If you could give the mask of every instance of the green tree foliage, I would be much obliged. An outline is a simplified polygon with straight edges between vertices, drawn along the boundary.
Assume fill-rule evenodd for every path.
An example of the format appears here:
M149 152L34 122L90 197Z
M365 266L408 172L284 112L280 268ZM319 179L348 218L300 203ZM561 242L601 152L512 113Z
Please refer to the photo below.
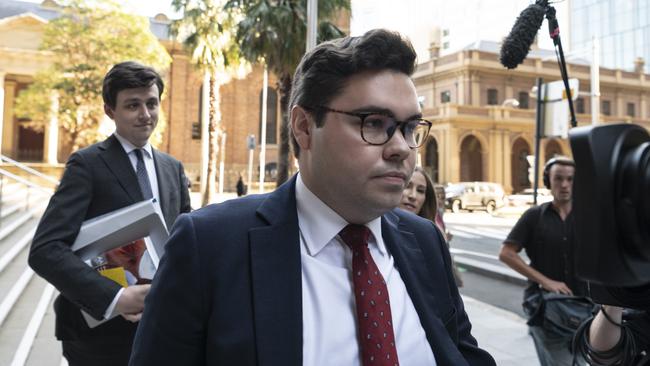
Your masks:
M36 75L32 84L17 97L16 104L16 115L29 121L23 123L28 127L41 132L54 114L71 150L91 144L101 138L98 128L104 116L101 93L103 77L114 64L128 60L138 61L159 70L165 70L171 62L171 57L150 30L148 18L124 13L115 2L103 0L72 0L62 8L61 16L51 21L46 25L41 46L42 51L51 52L52 62L50 67ZM159 139L165 126L162 120L152 140ZM59 106L53 111L53 101Z
M279 154L277 184L282 184L288 179L290 142L288 122L289 124L288 101L291 90L292 77L306 47L307 9L307 0L228 0L226 8L240 9L244 16L242 20L237 24L237 37L243 53L250 62L266 62L269 68L278 78L278 89L280 94L281 114ZM336 15L339 10L350 9L350 0L318 0L318 42L340 37L344 35L330 20Z
M234 77L242 79L250 70L250 66L243 57L235 38L234 27L239 16L238 9L226 10L223 6L225 2L221 0L173 0L172 5L176 11L183 11L183 17L172 24L172 32L179 37L190 54L192 61L202 73L209 77L209 82L208 157L208 165L206 187L203 193L202 202L204 206L214 201L219 141L223 134L223 129L221 125L220 96L220 88Z

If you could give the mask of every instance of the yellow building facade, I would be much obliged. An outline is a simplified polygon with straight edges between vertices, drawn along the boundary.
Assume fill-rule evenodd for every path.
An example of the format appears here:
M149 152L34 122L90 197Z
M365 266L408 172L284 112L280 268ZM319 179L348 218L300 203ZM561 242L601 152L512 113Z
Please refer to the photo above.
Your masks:
M30 84L35 74L50 67L50 53L39 49L44 29L48 21L59 16L60 7L54 0L46 0L39 4L15 0L7 0L0 3L0 113L1 151L3 155L43 170L48 170L54 175L59 175L68 157L60 142L56 120L52 120L42 132L36 132L22 126L21 122L14 112L14 103L18 94ZM158 148L169 153L184 163L187 175L195 183L199 183L201 170L201 121L206 118L208 105L204 98L207 94L204 78L191 63L186 51L180 43L172 40L169 35L170 20L164 15L160 14L150 19L150 29L172 57L172 64L163 74L166 86L161 105L167 122L162 141ZM255 148L252 152L253 181L258 181L259 177L261 135L262 99L264 68L260 65L253 65L251 72L242 80L234 79L221 88L221 104L222 126L226 137L222 156L224 165L224 190L233 191L240 173L246 180L250 154L246 140L251 135L255 135ZM267 95L267 131L265 155L266 181L272 180L277 160L280 120L280 101L276 86L277 78L269 72ZM342 31L349 33L349 12L341 12L334 21Z
M507 192L517 192L530 186L527 156L534 154L535 134L536 100L531 90L539 76L546 82L560 80L560 73L553 51L534 49L522 65L514 70L507 70L499 62L499 43L480 41L458 52L441 57L435 57L419 65L413 77L422 103L424 117L434 122L429 140L420 153L420 162L438 183L466 181L489 181L502 184ZM650 129L650 76L640 71L632 72L600 68L600 123L621 122L636 123ZM590 67L585 61L568 64L568 76L578 79L581 92L575 105L579 125L591 124ZM540 145L540 164L557 154L571 155L568 138L543 138Z
M413 78L422 104L424 117L434 122L429 141L419 152L419 161L437 182L488 181L502 184L507 192L517 192L530 186L528 156L534 154L535 138L535 100L530 93L539 76L547 82L561 79L553 51L533 50L523 64L515 70L506 70L498 61L499 43L481 41L444 57L434 57L418 66ZM52 120L41 133L23 127L12 109L19 92L27 87L35 74L49 66L50 54L39 49L44 27L48 21L58 16L59 6L51 0L38 4L9 0L0 4L0 139L2 155L45 169L55 167L60 170L67 157L59 143L58 125ZM166 91L162 104L167 124L160 148L183 162L192 182L199 182L201 167L201 147L200 124L208 104L202 102L204 79L195 69L182 45L168 39L169 21L163 14L150 19L151 29L172 57L172 63L165 73ZM233 80L221 88L222 123L226 137L223 154L226 191L234 190L235 183L240 173L246 178L249 163L248 136L254 134L256 143L253 153L253 181L258 180L264 67L256 64L244 80ZM600 120L605 123L619 121L632 122L650 128L650 74L600 68ZM267 171L271 174L277 159L277 144L279 140L280 108L275 76L269 74L266 161ZM541 144L541 162L557 154L571 155L568 140L560 138L544 138ZM579 79L581 92L589 92L590 72L586 62L570 62L568 69L570 77ZM580 95L576 105L580 125L590 124L590 96ZM349 31L349 15L342 14L335 22L344 31ZM512 105L515 100L520 104L517 108Z

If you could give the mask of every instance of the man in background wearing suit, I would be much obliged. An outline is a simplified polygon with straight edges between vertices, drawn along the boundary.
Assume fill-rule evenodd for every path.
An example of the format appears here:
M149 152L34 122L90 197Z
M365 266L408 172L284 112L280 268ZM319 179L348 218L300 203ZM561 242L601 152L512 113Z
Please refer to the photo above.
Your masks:
M117 283L101 275L75 255L70 249L84 221L149 198L154 198L166 225L170 229L178 215L191 209L185 174L182 164L170 156L153 149L148 141L157 124L164 84L158 73L153 69L134 62L124 62L114 66L104 78L103 87L104 110L107 116L115 121L116 132L105 140L73 153L68 160L62 179L39 224L30 249L29 264L38 274L56 287L63 294L55 300L56 324L56 337L62 341L63 352L70 366L84 365L127 365L135 331L144 306L144 299L151 285L134 285L124 288ZM81 313L80 308L97 319L105 319L116 313L122 315L94 328L89 328Z
M134 366L170 364L197 365L275 365L279 366L322 365L495 365L490 355L478 347L451 272L450 256L441 234L432 222L395 208L414 169L417 150L425 141L432 123L423 120L411 76L415 66L415 53L410 43L398 34L377 29L359 37L347 37L319 45L304 56L294 76L290 103L294 153L298 159L300 172L274 192L264 195L254 195L205 208L178 218L145 304L145 311L136 336L130 364Z

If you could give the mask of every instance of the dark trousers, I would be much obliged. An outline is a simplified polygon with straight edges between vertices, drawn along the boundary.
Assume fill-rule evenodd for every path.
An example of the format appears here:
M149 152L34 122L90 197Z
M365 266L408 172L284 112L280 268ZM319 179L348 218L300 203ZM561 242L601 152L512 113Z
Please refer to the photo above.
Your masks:
M62 341L63 356L67 359L69 366L128 366L132 343L98 340L89 341L85 340L65 341Z

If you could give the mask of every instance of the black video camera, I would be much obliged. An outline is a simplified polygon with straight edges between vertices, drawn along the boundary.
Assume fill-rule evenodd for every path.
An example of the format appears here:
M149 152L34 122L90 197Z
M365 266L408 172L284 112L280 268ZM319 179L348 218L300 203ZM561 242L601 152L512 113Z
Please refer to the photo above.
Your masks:
M579 277L589 281L590 294L595 302L639 309L650 309L650 134L643 127L632 124L610 124L605 125L574 128L569 132L571 146L576 164L574 183L573 208L575 215L577 238L575 252L576 270Z

